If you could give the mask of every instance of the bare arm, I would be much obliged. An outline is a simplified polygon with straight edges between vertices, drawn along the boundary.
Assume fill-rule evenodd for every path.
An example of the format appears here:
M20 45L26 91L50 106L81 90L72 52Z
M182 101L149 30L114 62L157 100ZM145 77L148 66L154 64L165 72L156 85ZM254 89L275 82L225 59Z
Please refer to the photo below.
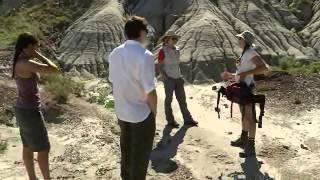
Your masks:
M268 68L266 64L261 58L262 57L256 56L254 56L251 60L256 66L256 68L252 70L247 72L248 76L250 74L257 74L262 73L268 70Z
M42 69L41 71L43 72L37 71L40 73L55 73L59 72L59 68L50 60L44 56L40 53L36 51L36 58L46 65L47 65L47 67Z
M157 66L157 70L160 74L162 80L166 80L168 77L164 69L164 64L165 54L163 50L164 49L160 49L157 56L158 62Z
M167 77L168 77L165 71L164 70L164 63L162 62L158 62L157 66L157 70L160 74L164 81Z
M234 74L226 71L222 73L221 76L222 80L227 81L234 81L235 79L235 74Z
M20 72L22 74L33 72L34 73L47 74L57 72L56 69L52 68L51 68L46 64L41 63L31 60L23 62L21 62L17 63L16 67L18 72Z

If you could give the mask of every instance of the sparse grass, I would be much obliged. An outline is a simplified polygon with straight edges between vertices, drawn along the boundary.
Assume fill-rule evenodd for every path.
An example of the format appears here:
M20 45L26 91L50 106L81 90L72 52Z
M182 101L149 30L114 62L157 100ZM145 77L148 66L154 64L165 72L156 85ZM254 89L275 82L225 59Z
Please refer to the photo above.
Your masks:
M292 74L305 74L320 73L320 61L311 61L308 63L303 63L300 61L295 59L295 58L291 56L289 57L284 57L280 58L279 63L279 68Z
M6 141L0 141L0 154L5 153L3 152L8 149L7 148L8 145Z
M0 16L0 46L5 47L13 45L18 35L24 32L30 32L38 36L40 39L45 36L52 36L53 32L72 23L75 17L81 15L84 9L80 7L76 7L66 6L59 7L54 0L46 0L40 4L32 5L28 5L28 3L22 7L12 11L8 15L4 16ZM88 0L87 2L92 2Z
M293 13L297 13L298 10L305 5L311 4L314 2L311 0L295 0L291 3L290 8L289 10Z
M4 79L1 79L0 82L0 124L4 124L8 126L13 126L14 124L12 121L12 120L14 116L14 112L13 108L16 100L16 90L14 87L10 87L11 82Z
M96 93L90 95L90 97L89 102L99 104L97 105L102 105L104 108L112 110L113 108L114 110L114 101L112 97L110 95L109 97L109 92L107 90L101 89Z
M79 97L81 96L84 90L84 83L72 80L72 78L64 75L56 75L54 76L49 76L46 78L47 80L45 87L54 97L54 98L58 103L63 104L67 102L70 95L73 94Z

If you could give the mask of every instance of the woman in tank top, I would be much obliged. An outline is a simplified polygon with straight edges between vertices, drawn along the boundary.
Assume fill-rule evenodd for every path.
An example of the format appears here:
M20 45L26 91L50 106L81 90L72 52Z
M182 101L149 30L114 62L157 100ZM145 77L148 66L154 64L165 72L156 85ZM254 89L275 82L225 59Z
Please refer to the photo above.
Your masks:
M226 81L230 80L234 80L237 82L243 82L249 87L253 90L254 86L255 86L254 75L261 73L269 69L268 68L267 65L260 55L256 51L253 47L254 37L252 33L248 31L244 31L243 33L236 35L239 41L239 45L242 50L242 54L240 58L237 63L237 71L235 75L228 72L224 72L221 77ZM252 104L249 104L244 107L240 107L241 112L244 109L245 112L242 112L243 119L242 124L242 132L240 137L236 140L231 142L232 146L244 148L244 153L241 153L240 156L250 156L255 155L255 143L256 127L256 123L254 119L253 120Z
M18 37L15 48L15 53L13 61L13 67L12 76L16 82L18 96L15 109L16 120L19 127L21 139L23 144L23 160L30 180L37 180L34 168L34 152L38 152L38 161L40 169L45 180L50 179L48 158L49 160L49 155L50 145L46 128L44 124L43 116L40 109L40 96L38 84L41 73L58 73L58 68L54 63L39 53L38 50L39 42L35 37L25 32Z

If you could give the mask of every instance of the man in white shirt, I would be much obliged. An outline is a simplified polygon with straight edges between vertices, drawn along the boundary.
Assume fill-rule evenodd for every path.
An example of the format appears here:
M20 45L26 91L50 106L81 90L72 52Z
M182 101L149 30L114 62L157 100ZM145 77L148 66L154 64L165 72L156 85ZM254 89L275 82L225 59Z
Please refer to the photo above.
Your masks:
M109 79L113 86L113 93L115 101L115 110L118 118L121 131L120 143L121 147L121 176L123 180L145 180L149 161L149 157L151 153L155 134L155 120L157 105L157 96L155 88L155 67L153 54L141 45L145 40L148 32L146 22L143 18L134 16L129 19L125 25L125 34L128 40L123 44L113 50L109 57Z

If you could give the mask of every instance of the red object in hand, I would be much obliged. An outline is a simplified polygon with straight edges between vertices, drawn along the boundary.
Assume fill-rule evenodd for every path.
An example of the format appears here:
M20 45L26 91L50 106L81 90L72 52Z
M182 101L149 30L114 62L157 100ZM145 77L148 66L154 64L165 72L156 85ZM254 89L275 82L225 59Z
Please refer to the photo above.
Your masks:
M160 49L159 53L158 51L158 61L159 63L164 61L165 58L165 54L163 49Z

